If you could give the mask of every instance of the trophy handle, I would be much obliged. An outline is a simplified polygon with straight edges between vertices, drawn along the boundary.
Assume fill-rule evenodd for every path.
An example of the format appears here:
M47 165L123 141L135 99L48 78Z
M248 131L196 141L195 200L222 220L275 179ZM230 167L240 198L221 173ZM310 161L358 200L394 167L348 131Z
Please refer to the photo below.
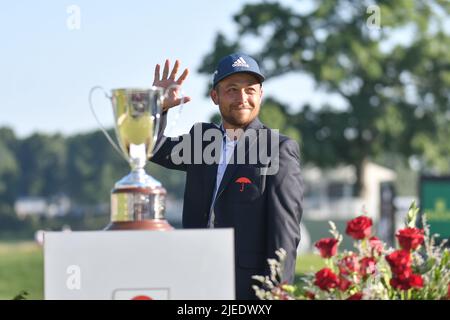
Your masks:
M91 111L99 126L101 130L107 139L117 152L128 162L131 161L124 154L111 137L107 132L106 130L100 121L96 113L92 102L92 98L93 94L96 90L100 90L104 93L105 97L111 100L112 98L113 97L109 96L104 88L100 86L96 86L92 88L91 89L89 93L89 103Z
M165 95L164 92L164 88L155 86L151 86L153 87L151 89L158 92L157 98L159 102L153 105L156 109L154 116L153 116L155 120L155 124L153 138L153 144L147 155L149 159L153 156L153 152L159 135L160 122L161 122L162 107Z

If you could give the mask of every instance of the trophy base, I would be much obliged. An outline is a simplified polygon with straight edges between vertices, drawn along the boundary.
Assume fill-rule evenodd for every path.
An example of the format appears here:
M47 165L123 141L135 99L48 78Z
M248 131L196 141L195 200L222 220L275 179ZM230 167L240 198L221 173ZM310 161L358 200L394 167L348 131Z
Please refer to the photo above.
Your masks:
M105 227L104 231L127 230L137 230L160 231L169 231L174 229L166 220L162 219L148 219L150 220L132 221L126 221L118 222L120 221L112 222Z

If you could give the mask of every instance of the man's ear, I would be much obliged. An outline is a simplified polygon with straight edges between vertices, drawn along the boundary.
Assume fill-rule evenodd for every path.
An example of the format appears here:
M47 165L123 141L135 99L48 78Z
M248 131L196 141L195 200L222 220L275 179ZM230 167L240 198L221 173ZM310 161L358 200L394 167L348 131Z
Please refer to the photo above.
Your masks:
M213 88L210 92L210 96L215 105L218 105L218 94L216 90L214 89Z

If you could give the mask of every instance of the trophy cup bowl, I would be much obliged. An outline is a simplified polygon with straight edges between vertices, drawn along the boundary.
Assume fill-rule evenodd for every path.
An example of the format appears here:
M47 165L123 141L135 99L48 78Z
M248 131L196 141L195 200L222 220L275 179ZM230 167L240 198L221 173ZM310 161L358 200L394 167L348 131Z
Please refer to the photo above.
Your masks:
M162 110L166 90L160 87L142 88L131 88L113 89L109 97L101 87L93 87L90 93L90 106L95 117L107 139L120 154L127 160L131 167L131 172L120 180L116 182L111 192L111 220L104 230L157 230L164 231L173 229L164 217L166 192L161 183L146 173L144 169L145 164L151 157L157 141ZM113 108L115 131L119 147L109 135L99 121L94 110L92 102L92 93L100 88L111 101Z

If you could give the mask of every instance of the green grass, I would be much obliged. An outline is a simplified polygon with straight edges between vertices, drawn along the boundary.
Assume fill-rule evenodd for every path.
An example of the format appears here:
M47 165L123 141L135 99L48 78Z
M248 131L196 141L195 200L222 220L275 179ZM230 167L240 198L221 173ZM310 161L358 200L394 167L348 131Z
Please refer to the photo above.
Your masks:
M320 256L316 254L310 254L306 254L302 255L297 258L296 269L296 273L294 281L294 284L296 287L295 295L297 296L304 292L305 282L303 278L306 273L316 272L325 266L324 260Z
M18 242L16 243L10 242L8 243L0 243L0 299L12 299L24 289L28 294L25 298L29 299L43 299L43 249L33 242Z
M44 299L43 284L43 248L32 242L0 242L0 299L12 299L23 290L28 291L27 299ZM319 270L323 265L322 259L318 255L310 254L298 256L296 268L296 285L301 286L301 278L304 273Z
M322 258L317 254L305 254L303 255L302 255L297 258L296 271L296 275L300 275L311 272L315 272L324 267L325 267L324 259Z

